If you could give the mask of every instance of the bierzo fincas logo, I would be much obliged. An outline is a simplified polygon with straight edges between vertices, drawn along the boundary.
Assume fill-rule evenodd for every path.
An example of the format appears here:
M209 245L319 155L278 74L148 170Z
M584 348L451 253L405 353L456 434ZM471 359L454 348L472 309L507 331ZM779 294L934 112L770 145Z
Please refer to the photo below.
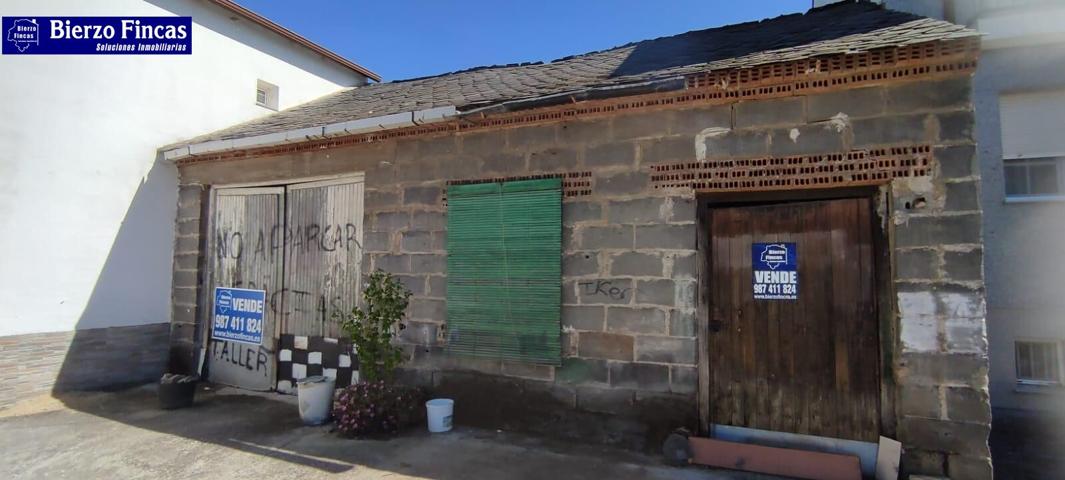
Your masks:
M3 17L0 26L2 34L2 55L89 55L96 54L171 55L192 54L192 30L191 17Z
M13 21L13 26L6 30L6 41L13 43L19 52L25 52L30 45L35 45L39 44L39 37L38 26L35 20L22 18L24 19L17 19Z

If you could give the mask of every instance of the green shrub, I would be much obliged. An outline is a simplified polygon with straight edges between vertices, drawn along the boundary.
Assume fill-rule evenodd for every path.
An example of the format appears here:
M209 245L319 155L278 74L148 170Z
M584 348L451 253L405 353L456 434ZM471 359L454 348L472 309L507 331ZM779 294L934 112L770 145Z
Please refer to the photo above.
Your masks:
M367 382L375 382L379 380L391 380L395 368L401 361L401 349L391 341L401 327L400 322L409 303L410 291L392 275L379 269L370 275L363 293L364 306L355 306L351 313L339 315L342 328L348 333L356 350L356 354L359 360L359 375L361 380Z

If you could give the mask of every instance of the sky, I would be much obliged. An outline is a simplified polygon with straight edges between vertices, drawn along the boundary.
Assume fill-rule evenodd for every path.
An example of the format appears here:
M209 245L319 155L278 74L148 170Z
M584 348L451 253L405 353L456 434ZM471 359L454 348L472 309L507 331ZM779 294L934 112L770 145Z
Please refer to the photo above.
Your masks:
M479 66L551 60L571 55L610 48L631 42L808 10L810 0L506 0L374 0L312 0L290 1L264 0L236 0L242 5L307 38L377 73L386 81L434 75Z

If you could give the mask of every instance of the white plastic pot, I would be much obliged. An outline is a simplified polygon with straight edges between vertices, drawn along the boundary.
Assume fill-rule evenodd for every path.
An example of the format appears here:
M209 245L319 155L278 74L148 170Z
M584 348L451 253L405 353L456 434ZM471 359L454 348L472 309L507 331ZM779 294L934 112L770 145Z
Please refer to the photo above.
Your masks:
M297 391L299 412L301 420L307 425L319 425L324 423L330 418L335 384L332 378L321 376L311 376L297 381Z
M452 430L454 401L452 399L440 398L438 399L432 399L426 402L428 427L428 430L433 433L440 433Z

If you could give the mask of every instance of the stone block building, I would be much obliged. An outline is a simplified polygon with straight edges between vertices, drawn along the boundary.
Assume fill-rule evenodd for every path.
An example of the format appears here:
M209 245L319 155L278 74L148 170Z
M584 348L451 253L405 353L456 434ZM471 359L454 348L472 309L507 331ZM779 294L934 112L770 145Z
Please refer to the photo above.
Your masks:
M860 2L834 5L795 15L650 40L543 64L491 67L354 89L162 150L181 172L170 350L173 369L197 370L202 349L209 378L247 388L287 390L302 375L325 374L350 383L351 355L331 314L355 304L362 276L378 268L398 276L414 294L400 338L407 350L400 378L457 399L456 421L653 449L676 426L711 435L721 425L872 442L885 435L903 442L905 472L989 479L987 374L979 180L975 162L971 81L980 48L975 31ZM261 346L211 339L215 287L264 289L268 307Z

